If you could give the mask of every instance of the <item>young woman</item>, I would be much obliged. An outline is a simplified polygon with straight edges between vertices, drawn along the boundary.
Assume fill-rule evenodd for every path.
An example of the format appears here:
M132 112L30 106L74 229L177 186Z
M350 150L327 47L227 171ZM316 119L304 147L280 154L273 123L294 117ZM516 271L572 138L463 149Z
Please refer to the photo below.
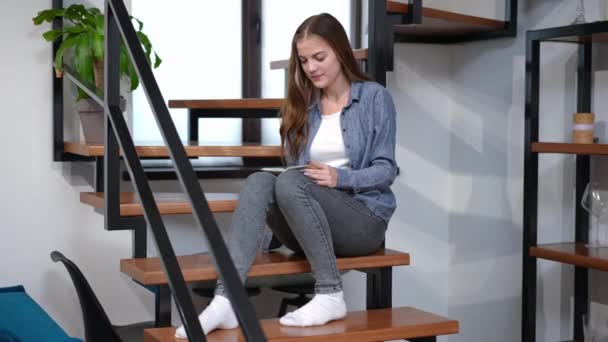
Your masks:
M321 325L344 317L346 313L340 273L336 266L336 256L360 256L372 253L382 247L388 222L396 207L396 202L390 187L396 175L395 150L396 113L392 99L384 87L369 81L367 76L360 70L351 50L345 31L339 22L330 14L319 14L306 19L297 30L293 38L290 61L287 99L282 109L280 134L288 165L309 165L303 170L290 170L277 175L265 172L255 173L248 177L242 189L227 240L229 250L243 283L257 252L262 249L268 235L267 224L278 239L288 248L305 255L310 263L315 281L315 296L308 304L282 317L279 323L290 326L304 326ZM238 323L230 302L226 297L222 282L218 281L213 300L199 317L205 334L215 329L237 328ZM184 328L180 327L176 333L176 337L186 337Z

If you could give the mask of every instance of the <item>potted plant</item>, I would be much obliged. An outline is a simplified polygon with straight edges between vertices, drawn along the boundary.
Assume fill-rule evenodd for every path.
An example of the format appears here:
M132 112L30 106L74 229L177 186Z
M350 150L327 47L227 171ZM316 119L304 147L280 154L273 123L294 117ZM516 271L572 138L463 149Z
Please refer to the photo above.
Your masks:
M75 73L84 81L94 85L99 89L103 89L104 63L104 41L105 27L104 16L98 8L92 7L86 8L78 3L65 8L44 10L39 12L33 19L34 25L39 25L45 22L51 22L56 18L64 18L64 27L59 29L52 29L43 33L43 38L50 42L63 38L56 52L54 64L57 77L63 77L63 65L71 65ZM103 143L104 112L102 108L78 87L77 108L87 143ZM131 92L139 86L139 80L137 74L123 43L121 43L120 58L120 69L121 77L128 77ZM143 24L139 19L131 17L136 23L137 34L149 63L156 69L162 62L152 45L147 35L142 32ZM154 62L152 65L151 56L154 52Z

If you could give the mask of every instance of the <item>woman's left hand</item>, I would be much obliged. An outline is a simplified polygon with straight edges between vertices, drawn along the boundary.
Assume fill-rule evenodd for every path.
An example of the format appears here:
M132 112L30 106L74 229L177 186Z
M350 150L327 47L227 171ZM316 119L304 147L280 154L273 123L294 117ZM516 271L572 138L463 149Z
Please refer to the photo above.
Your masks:
M318 185L325 186L331 188L336 187L337 183L337 172L335 168L325 164L313 161L308 164L309 167L304 170L304 174L309 177L313 179Z

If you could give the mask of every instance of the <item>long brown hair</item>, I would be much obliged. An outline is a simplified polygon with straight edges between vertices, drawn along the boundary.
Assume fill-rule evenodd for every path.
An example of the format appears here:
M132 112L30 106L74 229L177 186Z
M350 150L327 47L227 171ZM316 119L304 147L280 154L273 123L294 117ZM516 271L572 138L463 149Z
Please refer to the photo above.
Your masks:
M335 53L345 75L350 82L370 80L368 76L362 72L356 61L344 29L338 20L330 14L323 13L308 18L300 25L293 36L288 71L288 81L287 98L281 110L281 120L280 133L283 150L287 152L289 156L295 159L299 156L307 142L309 131L308 124L308 108L314 99L316 89L305 73L298 58L297 43L302 39L311 35L315 35L325 40Z

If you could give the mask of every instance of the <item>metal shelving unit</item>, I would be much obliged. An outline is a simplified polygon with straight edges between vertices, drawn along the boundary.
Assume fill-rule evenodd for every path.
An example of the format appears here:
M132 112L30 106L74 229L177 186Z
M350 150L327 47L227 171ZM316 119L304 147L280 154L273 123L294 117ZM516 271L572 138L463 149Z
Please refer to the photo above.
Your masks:
M537 264L539 258L574 265L575 269L574 292L574 341L583 341L582 316L588 312L588 268L608 270L608 254L598 249L584 247L588 239L589 216L580 205L576 205L575 222L575 242L547 245L538 245L538 224L537 220L538 206L538 153L559 153L576 155L576 203L579 203L590 177L590 155L608 155L608 146L600 144L576 144L552 142L539 142L540 47L542 43L562 43L578 45L577 112L591 112L592 64L592 45L596 43L608 41L608 21L528 31L526 37L526 84L524 170L523 250L522 305L522 342L531 342L536 340L536 318Z

